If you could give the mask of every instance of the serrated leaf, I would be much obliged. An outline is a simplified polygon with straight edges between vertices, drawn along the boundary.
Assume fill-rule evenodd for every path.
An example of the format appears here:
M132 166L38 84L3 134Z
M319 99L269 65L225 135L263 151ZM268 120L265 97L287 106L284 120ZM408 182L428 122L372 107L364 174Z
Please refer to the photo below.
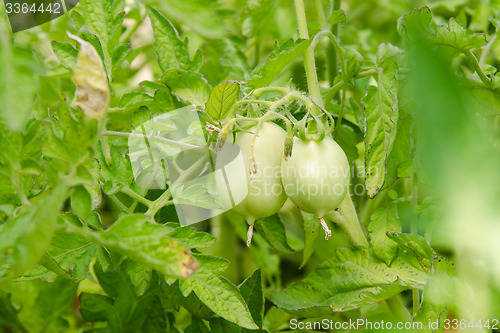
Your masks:
M395 204L389 204L385 207L378 208L371 216L371 220L368 229L370 242L374 250L374 254L388 265L389 265L395 256L399 248L398 244L390 239L386 234L389 231L401 232L401 226L399 222Z
M52 47L56 55L60 61L62 66L66 68L71 70L76 61L78 53L74 46L68 42L64 42L52 41Z
M262 327L264 306L264 297L262 287L262 282L261 271L257 270L247 279L239 286L240 291L243 298L248 306L254 321L257 326Z
M224 81L215 86L211 93L207 103L205 107L205 111L212 119L217 120L222 120L226 118L229 114L231 108L237 100L239 96L240 91L240 87L238 82Z
M417 234L412 234L400 233L393 231L389 231L385 234L391 239L400 245L403 249L412 251L419 259L426 269L430 269L432 263L432 259L436 256L436 252L432 248L427 242L424 237Z
M377 86L369 85L367 94L361 99L365 109L365 137L364 141L365 145L365 182L367 194L371 198L375 197L385 184L387 171L387 159L393 147L397 131L397 127L399 116L399 109L397 96L398 88L398 68L395 58L390 57L377 66L378 75L377 78Z
M253 88L268 86L284 68L287 65L293 60L299 56L308 48L312 41L312 39L299 39L295 41L291 38L281 46L276 44L273 51L264 64L257 66L252 72L249 81L247 82L247 86Z
M126 255L137 262L152 268L165 275L180 278L187 278L200 267L188 250L177 241L168 237L169 229L161 225L152 222L150 217L143 215L128 215L121 218L105 231L100 233L91 233L92 236L88 236L91 240L119 253Z
M53 189L51 193L46 193L44 197L39 199L38 203L0 226L0 267L5 265L4 271L0 270L0 281L6 279L10 279L23 273L29 267L36 264L41 258L49 246L55 229L57 215L53 212L58 212L62 205L66 195L65 189L60 186Z
M340 23L342 23L346 21L346 16L343 10L341 9L333 11L332 12L329 18L329 23L330 25L334 25Z
M203 76L199 73L178 69L174 69L167 71L160 80L168 86L173 94L183 101L199 107L204 106L208 100L212 88L211 87Z
M154 36L154 46L158 56L158 61L164 72L170 69L181 69L191 71L198 71L201 65L201 57L198 50L197 56L191 61L187 47L187 43L181 41L177 31L170 21L157 10L152 7L148 7L148 13L153 26Z
M307 263L315 249L315 242L319 234L319 230L320 224L318 220L313 215L309 213L301 212L303 217L304 239L304 243L303 258L300 267L301 269Z
M402 270L400 266L405 265L407 271L410 264L414 270L418 271L418 267L413 266L402 258L397 262L392 263L398 266L394 269L376 258L370 249L362 246L355 247L338 249L333 258L320 264L309 277L281 291L270 293L271 300L279 307L288 311L311 315L319 315L334 311L344 311L379 302L403 291L418 283L423 283L422 277L426 277L426 273L419 270L419 274L408 276L399 274Z
M283 253L288 254L295 252L288 244L286 238L286 234L284 226L279 217L277 213L273 215L262 219L260 219L255 222L255 226L257 230L268 242L274 249Z

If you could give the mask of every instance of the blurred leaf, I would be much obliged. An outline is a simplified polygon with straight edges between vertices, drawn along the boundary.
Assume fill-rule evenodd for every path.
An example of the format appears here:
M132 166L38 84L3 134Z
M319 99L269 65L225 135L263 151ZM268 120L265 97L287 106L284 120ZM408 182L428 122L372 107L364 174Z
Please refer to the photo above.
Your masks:
M330 25L334 25L340 23L342 23L346 21L346 16L343 10L341 9L339 10L332 11L332 12L328 20Z
M89 193L85 187L81 186L76 186L71 195L71 206L76 215L80 217L82 221L86 221L89 218L92 211L92 199Z
M211 93L207 103L205 107L205 111L212 119L217 120L221 120L226 118L229 114L230 109L238 99L240 91L240 87L238 82L224 81L215 86Z
M259 219L255 223L255 227L258 232L264 237L274 249L283 253L288 254L295 252L288 244L286 238L286 234L284 226L279 217L277 213L273 215L265 218Z
M399 115L399 109L397 96L398 84L398 68L395 58L390 57L377 66L378 75L378 86L370 85L367 93L362 100L365 110L365 167L366 177L365 182L367 194L371 198L375 197L385 184L387 171L387 159L393 147L397 131L397 126Z
M168 71L162 76L161 81L166 84L174 95L184 102L193 104L195 106L204 106L208 100L212 89L203 76L199 73L192 72L179 69L173 69Z
M183 42L180 38L177 31L170 21L154 8L152 7L148 7L148 13L153 26L155 39L154 43L155 49L158 55L158 61L164 72L170 69L181 69L189 71L195 71L199 70L202 61L201 54L199 51L195 54L194 58L191 62L189 55L187 44L187 40Z
M401 232L401 225L400 225L395 204L390 203L385 207L378 208L371 216L371 220L368 229L370 242L373 248L374 254L388 265L389 265L395 256L399 248L398 244L390 239L386 234L389 231Z
M93 322L105 321L108 322L108 331L114 333L122 332L122 324L118 310L114 307L112 298L98 294L82 293L80 296L80 311L83 318L88 321Z
M70 70L71 70L75 63L77 58L78 52L72 44L68 42L64 42L52 41L52 47L56 56L60 59L61 65Z
M253 70L247 83L247 86L254 88L266 86L270 84L283 69L287 65L293 60L303 53L307 49L311 43L313 39L299 39L295 41L290 39L280 46L276 43L272 52L264 64L259 65Z
M23 332L27 332L26 328L22 324L18 317L19 310L16 309L12 304L10 295L1 290L0 291L0 325L6 329L13 328L17 328Z
M254 1L247 1L246 6L241 18L242 24L242 34L249 38L258 36L262 31L266 29L267 25L272 21L276 3L272 0L258 0Z
M21 131L24 127L32 111L34 103L36 90L38 85L40 70L39 65L36 61L31 51L22 49L12 45L12 41L3 30L0 30L0 60L0 101L2 101L2 106L0 109L0 118L4 123L7 128L13 131Z
M191 324L186 328L184 332L187 333L210 333L210 331L203 322L195 317L192 317L191 322Z

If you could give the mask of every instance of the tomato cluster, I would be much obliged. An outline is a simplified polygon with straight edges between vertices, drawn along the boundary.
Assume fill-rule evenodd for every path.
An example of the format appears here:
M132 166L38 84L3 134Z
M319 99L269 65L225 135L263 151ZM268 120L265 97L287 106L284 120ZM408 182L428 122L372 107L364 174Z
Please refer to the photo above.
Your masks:
M329 135L319 141L294 138L292 152L290 158L284 158L283 155L287 133L275 123L266 122L237 133L235 142L239 147L245 162L245 172L247 176L247 182L242 182L246 187L239 190L248 192L247 196L231 210L246 218L249 225L248 244L250 243L254 221L277 213L288 198L301 210L316 215L323 223L322 216L337 208L347 195L350 177L349 165L346 155L339 145Z

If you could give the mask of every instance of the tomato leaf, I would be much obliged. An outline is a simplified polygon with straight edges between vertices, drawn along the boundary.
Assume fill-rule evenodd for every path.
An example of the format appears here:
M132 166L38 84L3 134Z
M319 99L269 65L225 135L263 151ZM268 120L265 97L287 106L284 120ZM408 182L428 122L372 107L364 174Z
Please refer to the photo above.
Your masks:
M373 247L374 253L378 258L383 260L388 266L394 258L399 248L398 244L390 239L386 234L389 231L401 232L401 227L398 218L395 204L388 204L387 207L378 208L371 216L371 220L368 227L370 243Z
M393 147L397 131L397 125L399 117L399 109L397 96L398 88L398 67L394 57L389 57L377 66L378 75L377 76L378 86L370 85L366 94L362 100L365 110L365 137L364 141L365 145L365 182L367 194L371 198L375 197L385 184L387 171L387 160Z
M240 91L240 87L238 82L224 81L215 86L211 93L208 101L205 107L205 111L212 119L217 120L221 120L227 117L231 108L237 100L239 96Z
M295 252L287 243L286 234L284 226L279 217L277 213L272 216L260 219L255 222L255 227L260 234L264 237L274 249L283 253L288 254Z
M195 55L193 60L190 59L187 47L187 40L181 41L177 31L170 21L159 12L159 11L152 7L148 7L148 13L153 26L155 40L154 43L155 49L158 55L158 61L164 72L170 69L181 69L191 71L198 71L202 62L201 53L198 51Z
M315 247L315 242L319 234L320 222L315 218L313 214L306 213L301 211L303 219L304 239L304 243L303 258L300 267L301 269L307 263L314 251Z
M201 74L179 69L173 69L168 71L162 76L161 81L169 87L172 93L185 103L190 103L196 106L204 106L207 101L208 101L210 94L212 88Z
M312 39L299 39L295 41L290 39L280 46L276 43L273 51L264 64L258 66L253 70L247 83L247 86L253 88L261 87L269 85L283 69L287 65L292 61L299 56L308 48L312 41Z
M403 249L412 251L419 259L426 268L430 269L432 262L432 258L436 257L436 253L430 246L425 239L425 238L417 234L410 234L400 233L393 231L389 231L385 234L392 240L399 244Z
M74 46L68 42L64 42L52 41L52 47L56 55L59 59L63 67L70 69L74 66L78 53Z

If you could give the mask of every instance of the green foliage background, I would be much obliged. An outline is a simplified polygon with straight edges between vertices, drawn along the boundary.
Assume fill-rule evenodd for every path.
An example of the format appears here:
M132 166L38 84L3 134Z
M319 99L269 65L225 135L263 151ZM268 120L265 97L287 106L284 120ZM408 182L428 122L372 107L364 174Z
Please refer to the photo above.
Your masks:
M352 320L423 322L423 332L433 332L426 323L438 321L442 333L448 320L456 319L462 331L487 332L500 317L500 247L500 97L500 42L500 0L343 0L305 0L305 11L310 39L299 39L295 5L290 0L194 0L176 1L82 0L72 12L39 27L12 35L2 3L0 7L0 332L277 332L290 330L290 320L346 322ZM256 222L254 240L248 249L245 244L247 224L241 217L228 213L190 227L179 225L169 190L148 190L135 184L125 135L153 117L189 105L197 107L211 126L219 127L236 115L260 114L261 110L235 103L262 87L290 87L294 91L310 93L302 53L314 46L321 101L336 123L334 137L344 150L352 166L351 194L362 230L357 233L335 211L325 216L334 234L329 241L319 237L319 221L288 203L279 213ZM85 83L104 96L92 109L84 101ZM304 107L295 100L280 107L296 117L304 116ZM263 96L268 101L277 101L276 93ZM95 53L84 58L82 49Z

